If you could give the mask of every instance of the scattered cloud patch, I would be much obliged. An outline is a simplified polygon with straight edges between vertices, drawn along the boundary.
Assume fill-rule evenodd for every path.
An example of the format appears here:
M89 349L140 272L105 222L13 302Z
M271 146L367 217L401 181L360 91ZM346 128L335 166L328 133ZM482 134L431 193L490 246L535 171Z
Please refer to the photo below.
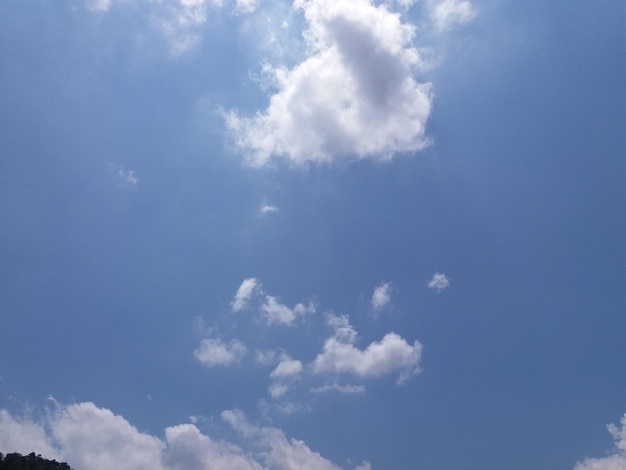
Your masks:
M267 366L273 364L276 360L277 355L276 351L272 350L257 350L255 354L255 362L260 365Z
M285 355L281 360L275 369L271 372L270 377L274 379L282 379L282 378L298 376L302 372L303 368L302 363L298 360L294 360L289 357Z
M120 165L117 171L117 175L120 181L126 186L134 186L138 184L140 179L135 175L135 171L130 169L126 169L126 168Z
M420 54L412 44L416 27L402 21L399 13L391 12L388 5L376 5L369 0L296 0L293 5L304 13L308 28L302 33L311 54L293 68L278 66L266 67L266 72L272 74L277 90L271 97L267 109L251 117L242 116L236 109L225 113L225 122L237 147L243 153L248 164L257 167L266 166L273 157L281 157L295 165L324 162L329 163L341 159L360 159L367 158L383 161L391 159L394 154L417 151L426 146L425 125L430 114L432 97L430 84L417 82L415 75L421 65Z
M342 385L335 383L325 384L324 386L318 387L311 389L311 392L316 393L323 393L327 392L332 391L344 394L352 394L363 393L366 391L366 387L362 385Z
M316 313L316 306L312 303L305 305L301 303L296 304L293 308L290 308L285 305L280 303L276 297L270 295L266 295L265 302L261 307L261 310L265 317L268 324L272 324L276 323L288 326L292 326L297 318L307 314Z
M248 278L243 280L237 291L231 304L232 310L233 312L237 312L243 310L247 306L250 299L255 292L256 291L260 291L260 285L259 281L255 278Z
M379 311L387 307L390 302L391 298L391 283L385 282L375 288L372 297L371 301L371 305L374 311Z
M269 392L273 399L283 398L290 390L292 386L299 378L303 370L303 366L301 362L293 359L287 355L283 355L278 365L270 374L272 381L268 389Z
M233 429L259 449L263 460L264 468L281 470L298 469L323 470L339 470L340 468L309 448L303 441L287 438L282 430L272 427L258 427L248 422L244 414L238 410L227 410L222 413L222 418L231 425Z
M239 14L251 13L256 10L259 0L236 0L235 5L235 12Z
M477 15L470 1L466 0L430 0L428 3L429 15L437 30L441 32L459 24L463 24L469 22Z
M607 426L608 429L615 441L615 448L611 454L605 457L597 458L587 458L580 462L575 466L575 470L621 470L626 469L626 413L621 419L620 427L613 424Z
M88 2L88 8L93 11L98 12L107 12L111 6L112 2L112 0L92 0Z
M150 25L156 29L160 35L165 39L170 52L174 57L179 56L197 47L201 42L208 17L210 8L221 8L228 5L232 8L232 12L236 15L252 13L257 7L258 0L173 0L169 1L155 0L89 0L86 7L93 12L103 14L108 12L115 6L127 5L137 7L134 11L140 11L148 18Z
M450 282L448 278L447 278L445 274L435 273L432 278L428 283L428 287L436 290L440 292L446 289L450 286Z
M277 206L269 204L265 201L264 200L259 209L259 212L261 216L267 215L269 214L276 213L280 210Z
M175 2L165 2L161 12L155 12L154 21L159 27L168 41L172 55L179 55L198 45L201 39L202 27L207 19L208 0L179 0ZM221 0L219 3L221 7Z
M313 363L313 373L318 374L328 374L335 375L348 374L363 378L373 378L399 372L397 383L402 383L420 371L419 364L421 358L422 346L417 340L411 345L398 335L392 332L385 335L381 341L372 343L363 350L358 349L355 345L357 335L345 316L337 316L330 314L328 323L335 328L334 335L324 341L322 351L315 359Z
M225 366L231 365L240 362L247 352L246 346L240 341L236 339L231 340L230 343L224 343L218 339L207 338L202 340L198 348L194 351L194 355L198 361L208 367L212 367L220 365Z

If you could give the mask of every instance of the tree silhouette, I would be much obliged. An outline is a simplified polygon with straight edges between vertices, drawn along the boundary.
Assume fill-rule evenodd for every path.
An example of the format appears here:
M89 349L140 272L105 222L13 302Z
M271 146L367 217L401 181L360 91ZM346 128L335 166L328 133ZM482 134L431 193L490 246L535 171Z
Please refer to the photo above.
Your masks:
M38 453L37 456L34 452L24 456L18 453L11 453L4 455L0 452L0 470L72 470L70 466L66 463L60 463L55 460L48 460L43 458Z

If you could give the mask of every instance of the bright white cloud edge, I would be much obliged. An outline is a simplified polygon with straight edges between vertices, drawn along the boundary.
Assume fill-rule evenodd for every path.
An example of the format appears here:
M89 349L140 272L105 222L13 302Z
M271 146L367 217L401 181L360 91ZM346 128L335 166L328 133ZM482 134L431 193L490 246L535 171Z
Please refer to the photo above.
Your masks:
M428 287L437 291L440 292L446 289L450 286L450 282L446 275L441 273L435 273L432 278L427 285Z
M260 282L255 278L250 277L243 280L241 284L237 290L231 305L233 312L238 312L242 310L247 307L249 301L256 290L260 290Z
M274 157L281 157L296 165L324 162L328 163L341 159L361 159L390 160L394 154L414 152L426 147L425 124L430 114L432 97L430 84L418 82L413 75L422 65L418 50L412 45L416 27L402 21L399 13L390 11L391 5L375 5L369 0L296 0L293 6L303 12L308 26L303 35L311 54L291 69L277 65L266 67L266 73L272 76L276 89L266 110L248 118L236 109L224 113L225 121L235 144L249 165L259 167L267 165Z
M221 413L222 419L231 426L245 442L246 449L229 442L212 438L204 434L193 424L182 424L165 428L165 440L139 431L124 418L107 409L98 407L90 401L68 405L57 405L38 421L28 417L13 416L7 410L0 410L0 452L38 453L47 458L66 461L74 468L85 470L99 470L105 468L125 470L199 470L208 468L219 470L303 469L328 470L338 470L339 467L312 450L303 441L287 438L281 429L270 427L262 427L251 424L240 410L228 410Z
M322 349L313 362L313 373L317 375L339 375L346 374L363 378L375 378L398 372L397 384L403 383L412 376L420 372L419 364L421 359L422 345L416 340L412 345L397 334L392 332L388 333L379 341L374 341L363 350L358 349L355 345L357 338L357 333L350 324L347 316L328 315L328 322L335 330L333 335L325 340Z
M610 423L607 427L615 441L615 447L612 453L606 457L596 458L587 458L577 464L574 470L622 470L626 469L626 413L621 418L620 427Z
M199 362L208 367L219 366L217 365L228 366L240 362L247 352L246 346L240 341L236 339L232 339L229 343L225 343L218 339L207 338L202 340L194 352L194 355Z
M374 290L371 301L371 306L375 311L379 311L385 308L390 303L391 297L391 284L387 282L384 282L377 286Z

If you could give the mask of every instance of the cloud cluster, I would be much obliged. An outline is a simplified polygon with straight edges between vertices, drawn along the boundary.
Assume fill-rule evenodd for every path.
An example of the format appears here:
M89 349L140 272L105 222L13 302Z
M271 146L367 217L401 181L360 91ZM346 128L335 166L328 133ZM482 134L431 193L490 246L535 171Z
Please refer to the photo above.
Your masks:
M263 290L260 281L255 278L247 278L242 282L235 295L231 305L233 312L238 312L246 308L252 299L262 300L259 310L268 325L277 324L288 326L293 326L298 318L311 314L316 312L316 307L311 301L308 304L298 303L292 308L280 302L279 298L271 295L266 295Z
M258 367L273 367L268 377L269 382L268 393L273 400L285 400L297 386L304 386L314 393L333 391L348 394L365 392L365 385L358 383L339 383L339 381L361 381L397 375L397 383L402 383L420 371L422 345L417 341L410 343L394 332L385 333L380 340L372 342L363 349L358 348L358 333L350 323L348 316L327 313L325 317L327 326L331 328L331 334L317 343L316 338L306 337L307 341L312 342L320 352L306 359L294 357L279 344L259 344L259 338L248 337L247 341L255 354L249 361ZM231 303L232 312L237 313L245 309L255 310L268 328L305 326L305 319L321 319L313 303L298 303L292 308L283 304L274 296L265 294L259 279L252 277L243 280L237 290ZM204 338L194 352L196 359L207 367L230 366L241 363L250 348L237 339L226 342L216 338ZM390 301L391 283L383 283L375 289L372 302L377 309L385 307ZM319 385L320 378L325 381L325 385ZM299 334L297 329L291 336Z
M422 346L417 340L412 346L394 332L388 333L378 342L373 342L362 351L355 346L357 335L346 316L337 316L330 314L328 322L335 330L334 335L325 340L322 351L315 359L313 363L313 370L315 374L331 374L335 375L348 374L363 378L373 378L399 372L397 382L402 383L419 372L419 363L421 358Z
M432 96L430 84L417 82L415 76L422 64L418 50L412 45L416 27L401 20L401 14L390 11L391 5L377 5L369 0L296 0L293 6L303 12L307 27L303 34L310 54L293 68L278 66L268 67L278 91L271 96L268 109L248 118L235 109L225 114L226 123L237 147L244 153L248 164L258 167L268 164L273 157L281 157L296 165L312 162L330 162L340 159L364 159L389 160L395 153L420 151L428 142L425 136L425 125L430 113Z
M609 456L601 458L587 458L576 465L575 470L621 470L626 469L626 413L621 419L621 426L617 426L613 424L606 426L615 440L615 449Z
M249 422L240 410L227 410L222 413L222 417L246 442L246 449L224 440L216 440L204 434L194 424L182 424L166 428L164 439L139 431L125 419L109 410L88 402L64 406L58 405L40 421L25 417L15 417L5 410L0 410L0 452L41 453L44 457L67 461L72 467L87 470L110 468L122 470L203 470L207 468L218 470L306 469L325 470L338 470L339 467L312 450L302 441L287 438L281 429L270 427L260 427Z

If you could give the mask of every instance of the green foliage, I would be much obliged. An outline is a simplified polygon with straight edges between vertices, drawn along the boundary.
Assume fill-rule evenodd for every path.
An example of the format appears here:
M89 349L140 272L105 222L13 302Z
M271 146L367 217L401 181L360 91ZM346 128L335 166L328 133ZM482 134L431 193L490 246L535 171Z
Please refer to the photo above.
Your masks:
M40 454L36 456L34 452L25 456L18 453L10 453L6 455L0 454L0 470L72 470L70 466L66 463L60 463L53 460L52 461L42 458Z

